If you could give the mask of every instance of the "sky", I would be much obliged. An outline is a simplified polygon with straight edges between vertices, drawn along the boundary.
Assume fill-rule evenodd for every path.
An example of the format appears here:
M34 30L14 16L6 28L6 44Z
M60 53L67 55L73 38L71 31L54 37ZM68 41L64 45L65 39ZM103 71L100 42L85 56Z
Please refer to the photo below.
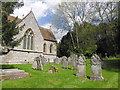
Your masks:
M54 20L54 14L56 13L55 10L58 5L59 4L63 1L66 1L64 0L23 0L24 4L24 6L20 7L22 8L16 9L14 10L13 15L13 16L17 16L22 19L24 17L32 10L34 14L39 25L45 28L46 28L50 29L50 26L53 33L55 36L57 41L59 42L62 38L63 36L67 34L68 31L62 29L58 29L54 26L52 24L52 20ZM71 2L72 1L73 3L73 1L75 2L80 1L78 2L82 1L86 1L89 2L86 0L67 0ZM97 0L98 1L99 1L103 2L103 0ZM104 0L104 3L105 2L110 0ZM91 0L89 0L90 3ZM95 22L94 22L95 24L97 23ZM93 0L95 1L97 1L95 0Z
M63 36L67 34L67 31L60 29L58 29L50 23L53 21L50 21L54 19L52 15L55 13L55 9L56 7L60 2L60 0L53 0L55 1L49 0L23 0L24 4L25 5L18 9L15 9L12 15L15 16L19 16L17 17L22 19L24 17L32 10L39 25L45 28L51 29L50 28L51 24L52 25L52 29L51 27L53 33L55 36L58 42L60 41Z

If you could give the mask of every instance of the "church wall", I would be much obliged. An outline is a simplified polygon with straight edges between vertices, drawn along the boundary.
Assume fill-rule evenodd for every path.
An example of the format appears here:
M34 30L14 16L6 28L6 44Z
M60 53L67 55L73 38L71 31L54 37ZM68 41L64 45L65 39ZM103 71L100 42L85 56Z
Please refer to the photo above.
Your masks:
M33 63L35 57L39 57L38 56L43 54L41 53L37 53L31 52L27 53L29 52L17 51L11 51L6 55L4 55L0 56L0 59L3 59L1 60L3 61L0 60L0 64L1 63L10 63L8 64L12 63L10 64L15 64L18 63L16 64L25 63Z
M35 18L32 12L30 13L29 14L29 15L24 18L17 26L21 26L25 24L24 28L19 33L16 37L18 39L24 36L24 35L27 29L28 30L30 28L31 28L34 34L33 41L33 50L29 50L29 51L25 49L23 49L23 39L20 44L20 45L16 47L7 54L5 55L0 55L0 63L15 63L13 64L18 63L29 63L27 62L31 63L33 62L35 57L39 56L40 54L45 56L48 60L48 57L51 61L52 62L55 57L56 59L56 42L48 41L49 40L44 40L42 35L40 31ZM43 46L45 42L47 46L46 51L47 52L43 52ZM50 53L50 47L51 43L53 46L52 53Z
M47 54L55 54L56 56L56 42L55 42L44 40L44 42L46 45L46 52L43 53ZM52 53L50 53L50 47L51 43L53 45L52 48Z
M27 29L28 30L30 28L31 28L34 34L33 43L33 51L37 51L42 52L43 42L44 40L38 26L33 14L32 13L32 12L24 19L23 20L20 24L17 25L20 26L21 26L25 24L25 25L23 29L19 34L20 35L15 36L18 38L21 38L21 36L25 36L24 35ZM21 43L19 46L18 46L13 49L18 49L22 50L23 48L23 39Z
M44 42L46 45L46 52L43 52L43 55L48 59L49 58L51 63L52 61L53 63L53 61L56 57L56 42L55 42L44 40ZM51 43L53 45L52 48L52 53L50 53L50 47Z

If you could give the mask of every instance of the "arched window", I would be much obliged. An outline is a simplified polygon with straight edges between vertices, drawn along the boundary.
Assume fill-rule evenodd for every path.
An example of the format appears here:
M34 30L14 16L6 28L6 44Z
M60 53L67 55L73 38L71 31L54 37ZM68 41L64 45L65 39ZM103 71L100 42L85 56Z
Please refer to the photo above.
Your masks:
M43 48L43 52L46 52L46 43L44 43Z
M33 33L31 29L29 29L25 32L24 37L23 41L24 39L23 44L23 49L26 49L33 50Z
M53 51L53 45L51 43L50 48L50 53L54 52Z

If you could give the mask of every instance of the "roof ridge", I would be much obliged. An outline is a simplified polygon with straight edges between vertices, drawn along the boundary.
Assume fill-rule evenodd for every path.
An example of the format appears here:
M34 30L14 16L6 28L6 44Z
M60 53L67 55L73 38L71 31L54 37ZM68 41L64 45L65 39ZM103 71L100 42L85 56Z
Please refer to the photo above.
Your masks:
M43 37L45 40L56 41L56 37L55 39L53 32L49 29L47 29L43 27L39 26L39 28Z

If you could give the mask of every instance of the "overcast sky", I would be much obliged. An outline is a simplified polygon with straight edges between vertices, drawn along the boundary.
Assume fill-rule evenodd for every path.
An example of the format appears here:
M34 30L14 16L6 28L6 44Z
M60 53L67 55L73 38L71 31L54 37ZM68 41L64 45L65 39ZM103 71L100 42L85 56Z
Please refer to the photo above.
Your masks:
M16 9L15 8L13 15L16 16L17 16L22 19L24 17L29 13L32 8L32 10L37 20L39 25L41 26L49 29L51 25L51 19L52 21L51 16L54 12L55 14L55 10L56 6L60 3L60 0L53 0L55 1L49 0L23 0L24 2L24 6L20 7L22 8ZM67 34L67 31L61 30L62 29L57 29L54 27L52 27L53 34L54 34L58 42L59 42L62 37L66 34Z

